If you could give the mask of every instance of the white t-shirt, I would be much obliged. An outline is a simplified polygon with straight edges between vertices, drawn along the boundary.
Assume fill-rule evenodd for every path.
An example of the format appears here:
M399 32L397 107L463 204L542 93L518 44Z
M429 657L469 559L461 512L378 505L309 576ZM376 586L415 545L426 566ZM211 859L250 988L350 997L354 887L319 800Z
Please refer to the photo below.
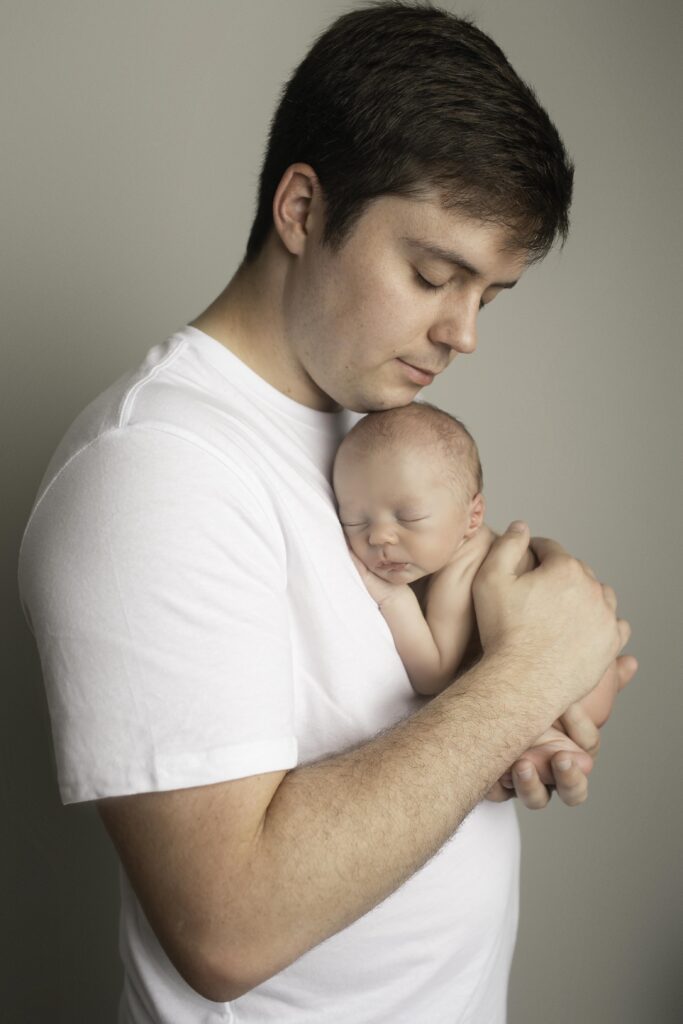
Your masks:
M197 786L292 767L363 742L417 709L422 702L410 685L387 626L352 565L337 518L329 478L335 447L357 416L312 411L274 389L214 339L191 326L150 350L141 366L112 385L79 415L61 442L43 478L22 542L19 576L23 605L39 649L52 723L61 797L66 803L122 794ZM383 903L277 975L228 1005L209 1002L189 988L164 954L122 870L120 944L125 975L120 1024L267 1024L502 1024L518 911L519 834L513 804L481 803L434 858Z

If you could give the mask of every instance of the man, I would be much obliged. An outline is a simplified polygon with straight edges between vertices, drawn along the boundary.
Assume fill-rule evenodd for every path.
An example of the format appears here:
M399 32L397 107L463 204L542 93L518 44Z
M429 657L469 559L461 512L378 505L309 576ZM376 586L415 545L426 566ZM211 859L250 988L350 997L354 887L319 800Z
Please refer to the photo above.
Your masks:
M275 115L262 175L259 204L244 262L221 296L190 325L150 352L142 366L94 401L73 424L49 465L24 536L20 565L21 595L40 650L53 724L63 801L94 799L122 860L121 950L126 974L119 1021L362 1022L502 1022L517 918L518 834L516 819L496 780L514 763L517 795L529 807L544 807L550 795L521 755L560 714L583 749L597 750L597 735L574 705L609 671L624 685L635 671L634 659L617 658L630 630L616 615L615 593L552 540L532 542L541 567L517 580L513 571L529 545L528 528L510 529L496 542L477 579L475 599L483 653L472 669L431 702L415 697L385 626L348 557L328 482L334 448L359 413L408 403L458 355L475 351L477 313L566 232L572 172L557 131L493 42L466 22L430 8L388 2L341 17L320 39L294 74ZM569 805L585 799L586 779L562 752L554 760L558 795Z

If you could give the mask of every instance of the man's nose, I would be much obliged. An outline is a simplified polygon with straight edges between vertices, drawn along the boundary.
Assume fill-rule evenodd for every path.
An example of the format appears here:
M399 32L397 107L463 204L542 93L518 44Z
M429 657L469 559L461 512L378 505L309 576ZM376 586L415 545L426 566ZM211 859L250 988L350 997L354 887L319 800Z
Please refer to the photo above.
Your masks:
M477 340L477 317L479 310L479 300L475 302L468 300L462 301L439 317L428 332L429 338L433 343L444 344L456 352L464 354L471 354L476 350Z

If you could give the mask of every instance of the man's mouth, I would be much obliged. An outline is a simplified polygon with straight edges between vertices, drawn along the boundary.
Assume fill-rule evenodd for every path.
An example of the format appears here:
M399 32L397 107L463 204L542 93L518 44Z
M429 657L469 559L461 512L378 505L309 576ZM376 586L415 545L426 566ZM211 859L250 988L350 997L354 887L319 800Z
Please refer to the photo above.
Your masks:
M405 368L407 376L414 382L423 387L428 386L433 380L436 375L439 371L433 371L419 367L404 360L397 357L397 361Z

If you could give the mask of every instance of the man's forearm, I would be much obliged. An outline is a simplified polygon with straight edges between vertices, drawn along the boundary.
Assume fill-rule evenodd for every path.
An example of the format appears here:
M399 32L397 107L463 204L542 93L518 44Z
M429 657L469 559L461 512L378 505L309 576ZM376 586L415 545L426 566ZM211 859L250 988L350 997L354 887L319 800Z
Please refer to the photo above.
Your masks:
M250 988L278 972L309 949L354 921L393 892L438 851L504 770L560 712L528 697L529 665L517 665L504 658L486 658L467 675L412 716L364 745L327 760L295 769L286 775L269 805L250 863L249 895L242 905L243 921L232 920L242 945L243 989Z
M101 813L137 895L162 946L183 977L206 998L227 1002L255 987L380 903L437 852L504 770L565 710L585 697L631 635L628 623L616 617L616 596L555 542L537 537L533 543L544 571L516 576L514 572L529 541L526 527L513 524L492 550L472 589L484 655L471 671L412 716L352 750L291 771L278 771L182 790L136 794L101 801ZM536 776L526 796L537 803L545 789ZM565 794L571 796L578 782L575 775Z

